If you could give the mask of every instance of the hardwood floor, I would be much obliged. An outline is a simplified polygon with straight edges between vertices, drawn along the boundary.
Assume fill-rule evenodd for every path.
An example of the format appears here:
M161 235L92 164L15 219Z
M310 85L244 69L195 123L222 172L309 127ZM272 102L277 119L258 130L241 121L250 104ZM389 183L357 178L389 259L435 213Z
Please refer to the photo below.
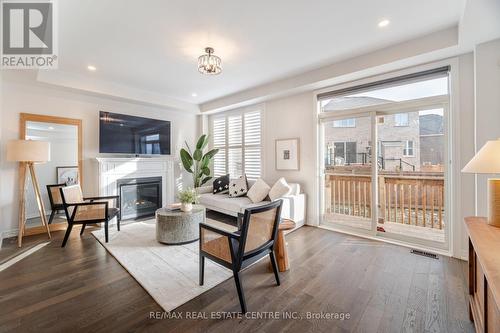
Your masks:
M92 236L90 227L81 238L75 229L65 249L60 248L62 232L54 233L52 242L38 251L0 273L0 332L90 332L156 331L164 332L352 332L474 332L468 314L466 279L466 263L442 256L437 260L411 254L407 248L358 238L312 227L303 227L287 236L291 270L280 274L281 286L277 287L267 261L260 262L241 273L249 311L249 317L279 312L280 319L231 318L227 319L185 319L188 316L197 317L240 311L233 279L228 280L178 308L172 313L184 319L151 319L151 312L164 317L162 310L142 288ZM351 318L343 320L313 318L297 320L282 317L284 313L306 316L307 312L316 313L348 313Z

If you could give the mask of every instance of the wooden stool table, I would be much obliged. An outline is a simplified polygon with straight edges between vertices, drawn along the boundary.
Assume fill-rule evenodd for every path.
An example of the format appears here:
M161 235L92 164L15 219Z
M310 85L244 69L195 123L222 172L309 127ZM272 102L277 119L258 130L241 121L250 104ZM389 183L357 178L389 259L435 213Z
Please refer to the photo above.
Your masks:
M284 235L284 231L290 230L295 228L296 224L294 221L287 219L283 219L279 225L276 245L275 250L275 254L279 272L283 272L289 270L289 264L287 247Z

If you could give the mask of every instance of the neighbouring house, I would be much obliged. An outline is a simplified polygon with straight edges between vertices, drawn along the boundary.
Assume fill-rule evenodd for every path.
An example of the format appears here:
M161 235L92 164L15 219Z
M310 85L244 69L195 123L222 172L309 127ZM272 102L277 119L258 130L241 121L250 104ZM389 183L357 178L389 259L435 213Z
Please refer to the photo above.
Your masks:
M442 169L443 151L442 145L443 131L443 116L438 114L426 114L422 115L417 112L410 112L377 116L378 142L378 157L377 162L381 169L389 171L418 171L423 167L436 170ZM325 166L363 165L371 162L371 122L368 116L340 119L325 123L324 127L325 135ZM370 97L358 97L340 97L332 99L322 107L323 112L331 112L365 106L384 104L392 101Z

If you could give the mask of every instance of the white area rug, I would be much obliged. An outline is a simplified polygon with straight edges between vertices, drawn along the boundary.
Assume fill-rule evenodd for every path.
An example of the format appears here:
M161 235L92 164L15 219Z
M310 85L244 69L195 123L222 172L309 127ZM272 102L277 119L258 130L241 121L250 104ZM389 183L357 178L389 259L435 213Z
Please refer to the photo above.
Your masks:
M165 311L170 311L226 280L233 276L231 271L209 260L205 260L205 271L204 286L199 286L198 264L199 242L194 242L189 244L172 246L162 244L156 241L155 220L134 223L122 226L120 232L110 229L109 242L105 244L104 237L104 229L92 232L94 236L143 287ZM220 225L221 223L207 219L207 223Z

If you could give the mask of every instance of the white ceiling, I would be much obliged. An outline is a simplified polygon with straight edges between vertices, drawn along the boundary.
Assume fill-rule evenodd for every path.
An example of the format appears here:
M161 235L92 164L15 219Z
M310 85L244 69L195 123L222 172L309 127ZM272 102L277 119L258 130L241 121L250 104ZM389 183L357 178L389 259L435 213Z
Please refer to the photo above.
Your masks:
M458 24L465 2L460 0L421 0L417 1L387 0L308 0L255 0L251 1L233 0L204 1L186 0L151 0L147 1L115 0L59 0L59 70L162 94L175 99L197 104L344 59L348 58ZM205 46L212 46L223 61L223 73L217 76L207 76L199 74L196 67L197 59ZM391 20L390 26L382 29L377 27L377 23L384 18ZM88 72L87 67L90 63L98 68L96 72Z

